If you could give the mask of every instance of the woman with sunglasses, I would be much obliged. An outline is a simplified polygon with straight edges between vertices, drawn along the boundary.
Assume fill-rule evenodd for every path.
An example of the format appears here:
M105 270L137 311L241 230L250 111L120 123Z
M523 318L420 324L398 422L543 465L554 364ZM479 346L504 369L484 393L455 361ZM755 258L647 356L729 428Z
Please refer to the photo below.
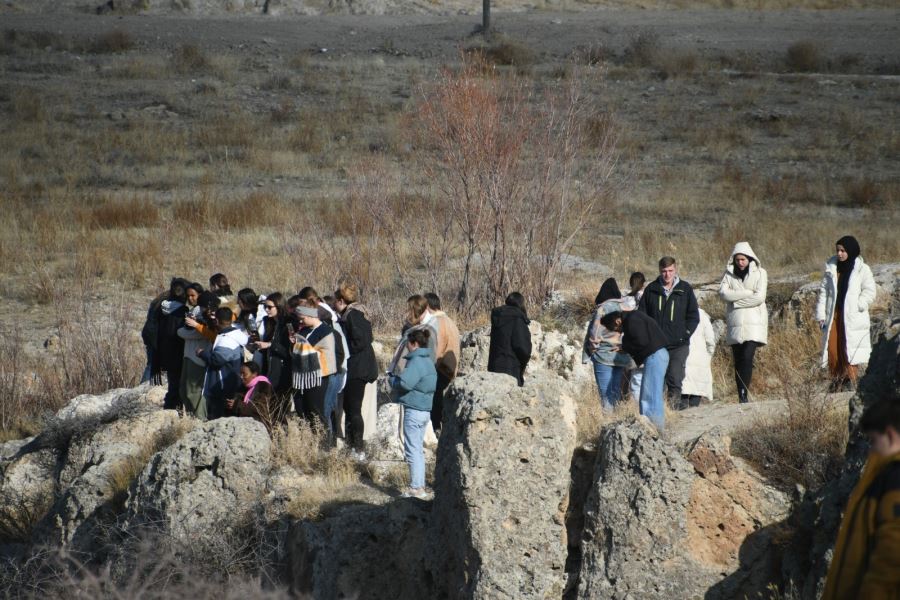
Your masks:
M288 312L283 294L278 291L267 295L262 305L266 315L263 320L263 332L262 337L257 346L263 357L263 362L261 370L269 380L278 400L276 404L286 413L291 397L291 348Z

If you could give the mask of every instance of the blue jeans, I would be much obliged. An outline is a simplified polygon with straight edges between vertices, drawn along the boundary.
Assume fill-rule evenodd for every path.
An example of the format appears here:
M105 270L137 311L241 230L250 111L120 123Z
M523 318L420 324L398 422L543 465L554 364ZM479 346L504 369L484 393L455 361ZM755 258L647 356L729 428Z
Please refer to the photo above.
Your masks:
M643 377L643 366L635 369L631 372L630 389L633 399L639 403L641 386Z
M665 348L661 348L649 356L644 362L640 396L640 413L650 419L661 432L664 428L665 421L664 404L664 382L670 356Z
M325 424L329 432L334 433L333 415L337 405L338 395L343 386L346 379L346 373L336 373L331 376L326 392L324 410Z
M624 368L620 366L612 366L602 364L592 361L596 380L603 410L608 411L612 411L621 398L621 390Z
M416 489L425 487L425 464L423 446L424 435L427 426L430 421L430 412L417 410L404 406L403 413L404 455L409 466L411 483L410 487Z

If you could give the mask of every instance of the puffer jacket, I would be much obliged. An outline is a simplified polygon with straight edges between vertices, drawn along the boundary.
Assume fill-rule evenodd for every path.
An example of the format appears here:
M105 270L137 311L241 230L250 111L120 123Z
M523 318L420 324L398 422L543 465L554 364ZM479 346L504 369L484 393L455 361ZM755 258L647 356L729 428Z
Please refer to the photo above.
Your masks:
M821 600L863 599L868 600L900 600L900 453L885 457L872 453L869 458L858 483L851 494L838 535Z
M437 380L437 372L435 367L433 351L427 348L418 348L406 355L406 367L400 375L393 378L394 387L399 391L397 401L407 407L415 410L426 411L431 411Z
M844 324L846 335L848 362L852 365L868 363L871 351L869 306L874 302L876 295L876 286L871 270L861 257L857 257L851 272L844 304ZM828 360L828 338L830 334L834 316L834 310L838 284L837 257L833 256L826 264L824 276L821 283L819 297L816 310L816 320L824 322L821 356L822 366L827 368Z
M248 341L248 337L246 333L232 325L218 334L210 350L205 350L199 355L206 364L207 368L204 382L203 393L204 397L211 400L223 400L234 395L241 383L240 370L243 360L243 351Z
M685 374L682 384L682 394L701 396L713 401L713 382L711 370L711 363L716 344L716 336L709 316L703 309L699 309L700 324L691 336L688 356L685 366Z
M768 312L766 304L767 284L767 271L760 266L759 261L748 242L740 242L734 247L719 288L719 296L726 304L726 344L735 345L750 341L767 344L768 322ZM749 271L743 280L734 274L733 262L735 254L741 254L750 258Z

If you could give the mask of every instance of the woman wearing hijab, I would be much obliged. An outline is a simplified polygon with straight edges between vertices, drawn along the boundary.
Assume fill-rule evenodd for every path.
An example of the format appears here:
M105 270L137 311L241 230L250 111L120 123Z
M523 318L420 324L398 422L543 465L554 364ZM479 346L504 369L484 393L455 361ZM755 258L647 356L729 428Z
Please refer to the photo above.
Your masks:
M735 246L720 285L719 294L722 301L726 303L726 323L727 327L726 342L732 349L734 365L734 375L740 404L749 401L749 389L752 377L756 348L767 344L768 314L766 303L767 285L767 271L761 267L759 261L748 242L739 242Z
M853 236L845 236L836 241L836 254L827 261L816 310L816 319L823 332L822 353L822 367L828 367L832 382L832 389L838 389L848 384L855 385L858 365L867 363L871 352L869 307L876 297L876 286L870 269L861 258L859 242Z
M586 336L585 345L585 353L592 363L602 406L605 411L612 410L621 398L622 380L625 368L634 365L630 356L621 350L621 333L607 329L600 323L604 315L629 310L614 278L608 278L602 285L595 301L597 305Z
M528 319L524 298L520 292L512 292L507 297L504 305L494 308L491 313L491 328L487 371L508 374L516 379L520 387L524 385L524 373L531 356L532 349Z

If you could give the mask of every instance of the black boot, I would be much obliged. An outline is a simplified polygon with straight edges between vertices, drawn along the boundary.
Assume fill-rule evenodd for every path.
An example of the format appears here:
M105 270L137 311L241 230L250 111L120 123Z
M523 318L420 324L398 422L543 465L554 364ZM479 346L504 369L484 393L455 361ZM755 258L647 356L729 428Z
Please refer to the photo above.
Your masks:
M749 401L747 388L741 386L738 390L739 402L743 404L744 403L748 403Z

